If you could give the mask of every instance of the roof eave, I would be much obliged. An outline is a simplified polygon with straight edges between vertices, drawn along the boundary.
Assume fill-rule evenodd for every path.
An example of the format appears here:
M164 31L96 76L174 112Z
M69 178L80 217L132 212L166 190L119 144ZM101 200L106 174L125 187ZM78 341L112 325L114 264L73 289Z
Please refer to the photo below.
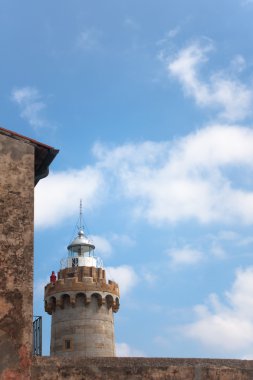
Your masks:
M49 167L52 162L56 156L58 154L59 150L30 138L27 137L10 130L0 127L0 133L15 139L20 140L26 143L33 145L35 149L35 155L34 178L35 176L34 187L40 181L38 180L45 178L49 173Z

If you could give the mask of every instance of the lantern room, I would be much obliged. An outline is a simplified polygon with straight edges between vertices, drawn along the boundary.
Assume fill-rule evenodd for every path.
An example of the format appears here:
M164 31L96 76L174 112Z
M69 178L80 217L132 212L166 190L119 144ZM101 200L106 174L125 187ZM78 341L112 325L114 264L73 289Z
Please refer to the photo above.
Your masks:
M61 259L61 265L62 269L67 268L71 268L84 266L89 267L96 267L103 268L103 264L101 259L95 256L94 249L95 251L95 246L91 240L85 235L84 231L83 222L82 205L82 201L80 201L80 210L78 228L78 234L71 243L67 247L68 251L68 255L67 259Z

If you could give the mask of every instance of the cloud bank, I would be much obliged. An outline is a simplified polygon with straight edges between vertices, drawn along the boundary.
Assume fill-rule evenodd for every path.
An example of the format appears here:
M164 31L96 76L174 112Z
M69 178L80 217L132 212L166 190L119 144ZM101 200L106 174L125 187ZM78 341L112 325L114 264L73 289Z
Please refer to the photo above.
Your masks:
M51 226L72 215L79 198L83 198L87 207L92 208L102 200L106 201L108 195L113 192L128 204L132 217L143 219L153 224L176 223L193 220L201 224L214 223L234 223L249 224L253 222L253 193L252 189L253 151L253 133L251 127L244 127L235 123L251 116L253 94L250 84L245 84L237 77L246 65L244 58L238 53L231 62L230 68L214 72L204 80L200 68L208 62L209 55L214 49L213 43L209 40L193 42L177 52L173 57L169 56L163 60L168 74L179 81L187 95L191 96L200 107L208 107L215 110L220 120L182 137L160 142L145 141L140 143L123 144L112 148L102 144L95 144L93 148L94 164L80 169L53 173L39 185L36 191L36 220L38 226ZM39 109L44 106L40 104L38 92L30 88L23 88L13 94L14 100L26 110L30 109L28 105L35 103ZM86 185L89 177L89 186Z
M252 171L253 145L253 133L251 129L232 126L213 125L202 129L172 142L162 143L146 143L122 146L112 150L99 148L95 152L100 161L101 167L108 170L115 175L118 187L125 197L134 200L134 212L138 217L145 218L152 223L177 222L185 220L194 219L201 223L220 222L230 223L239 219L243 223L252 223L253 199L253 192L245 190L241 184L237 182L235 177L233 182L226 171L236 168Z
M187 265L194 265L198 263L203 260L203 253L198 250L192 248L187 246L184 247L179 249L173 249L169 250L168 255L170 259L170 266L175 268Z
M122 266L116 267L107 267L106 270L108 278L118 283L120 290L120 294L124 296L127 293L131 290L137 285L138 281L138 277L134 270L131 266L123 265Z
M225 293L225 299L223 304L215 293L210 295L207 304L195 306L196 321L183 327L182 331L185 336L196 340L209 349L215 349L215 352L228 353L228 354L240 352L248 353L253 344L253 300L252 296L253 284L253 267L237 270L235 280L230 290Z
M82 199L86 209L89 209L98 205L103 195L103 191L105 188L104 180L100 172L90 167L85 167L84 169L78 170L71 170L60 172L52 172L45 180L41 181L35 189L35 222L37 227L50 227L60 223L67 218L76 214L76 208L79 203L80 199Z
M102 145L94 145L94 151L95 161L94 165L80 170L72 170L64 172L53 173L46 179L41 182L36 190L36 221L38 226L51 226L58 223L74 213L78 199L83 198L85 205L90 208L95 207L112 190L124 199L130 202L133 218L143 218L152 224L169 223L176 223L188 220L194 220L200 223L225 223L229 224L240 221L240 223L249 224L253 222L253 192L250 187L245 187L242 178L246 178L250 181L253 169L253 133L252 129L244 127L214 124L180 138L166 142L147 142L136 144L125 144L112 149ZM230 174L232 170L239 172L240 179ZM87 178L90 179L87 187Z

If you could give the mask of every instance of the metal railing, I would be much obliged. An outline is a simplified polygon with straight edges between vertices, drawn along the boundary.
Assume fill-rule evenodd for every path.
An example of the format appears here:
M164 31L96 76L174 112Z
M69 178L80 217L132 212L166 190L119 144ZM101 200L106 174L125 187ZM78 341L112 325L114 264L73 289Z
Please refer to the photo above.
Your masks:
M34 316L33 327L33 355L36 355L41 356L42 354L42 317L40 316Z
M86 265L84 264L80 264L78 261L79 256L78 255L74 255L72 256L67 257L69 258L64 258L60 260L61 269L64 269L70 267L76 267ZM101 258L97 256L92 256L96 261L96 267L99 268L103 268L103 262ZM81 259L83 258L82 256Z

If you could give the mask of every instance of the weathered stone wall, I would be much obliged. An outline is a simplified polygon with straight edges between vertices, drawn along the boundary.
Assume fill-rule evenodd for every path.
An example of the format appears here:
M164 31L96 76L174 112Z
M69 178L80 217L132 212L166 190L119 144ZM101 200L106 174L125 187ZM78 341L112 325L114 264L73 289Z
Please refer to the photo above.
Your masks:
M35 358L33 363L32 372L32 379L37 380L60 380L64 379L75 380L144 380L148 379L155 380L253 380L253 361L227 360L191 359L129 358L106 358L65 360L58 358L45 358Z
M114 333L114 324L112 308L108 308L106 304L98 305L98 300L92 296L89 303L85 304L85 299L80 295L74 305L71 305L69 299L66 298L63 307L56 307L52 314L51 335L51 348L50 346L51 355L61 355L69 357L75 357L78 355L85 357L115 356ZM71 346L68 351L64 346L65 340L70 340Z
M0 277L0 371L1 379L28 379L32 346L32 317L33 263L33 226L34 168L34 146L19 140L0 134L0 251L0 266L1 270Z

